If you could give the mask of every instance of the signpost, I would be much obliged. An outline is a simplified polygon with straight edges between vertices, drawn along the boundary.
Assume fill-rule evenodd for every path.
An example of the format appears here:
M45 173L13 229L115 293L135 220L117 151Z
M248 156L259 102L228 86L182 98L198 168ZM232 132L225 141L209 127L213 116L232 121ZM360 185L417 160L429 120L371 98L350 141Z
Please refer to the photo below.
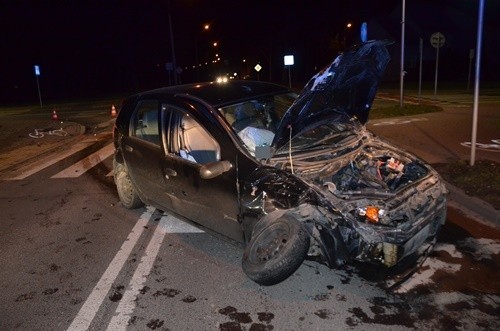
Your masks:
M285 55L284 58L284 63L288 68L289 87L291 90L291 74L290 69L293 64L294 66L294 56L292 55Z
M475 54L475 49L470 49L469 54L469 65L468 76L467 87L467 91L469 91L470 87L471 74L472 64Z
M437 87L438 73L439 53L439 49L443 46L445 42L445 38L443 34L439 32L433 33L430 39L430 42L433 47L436 48L436 61L435 80L434 93L434 97L436 97L437 93Z
M34 65L34 68L36 79L38 91L40 106L41 108L42 106L42 101L40 88L39 81L38 77L40 76L40 69L39 65Z
M263 67L259 64L257 64L254 68L257 72L258 79L256 80L260 80L260 71L262 68Z

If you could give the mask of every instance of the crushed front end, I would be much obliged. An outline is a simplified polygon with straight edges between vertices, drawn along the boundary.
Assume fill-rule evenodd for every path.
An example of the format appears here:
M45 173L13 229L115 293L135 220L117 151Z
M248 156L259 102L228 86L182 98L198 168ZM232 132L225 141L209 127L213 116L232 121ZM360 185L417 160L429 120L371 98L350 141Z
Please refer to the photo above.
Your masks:
M321 235L315 237L320 249L314 250L311 244L311 255L318 254L332 267L339 265L343 260L352 259L365 262L371 262L391 267L410 255L421 256L432 247L439 229L446 219L446 188L435 171L421 160L373 136L363 129L357 137L363 137L342 148L321 149L293 155L293 173L311 185L318 194L318 207L329 212L331 216L309 217L309 223L320 229ZM271 163L275 168L291 170L290 159L284 156L272 158ZM327 237L335 244L327 248L324 242ZM348 252L348 258L340 251L339 247ZM338 243L340 237L343 244Z

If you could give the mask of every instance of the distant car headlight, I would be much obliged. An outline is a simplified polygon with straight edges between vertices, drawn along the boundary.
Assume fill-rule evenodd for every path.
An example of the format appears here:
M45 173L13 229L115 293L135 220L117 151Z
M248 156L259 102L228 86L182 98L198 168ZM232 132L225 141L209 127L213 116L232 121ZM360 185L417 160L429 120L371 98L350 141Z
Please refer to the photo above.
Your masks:
M220 77L217 77L216 81L218 82L216 83L226 83L228 80L228 78L224 76Z

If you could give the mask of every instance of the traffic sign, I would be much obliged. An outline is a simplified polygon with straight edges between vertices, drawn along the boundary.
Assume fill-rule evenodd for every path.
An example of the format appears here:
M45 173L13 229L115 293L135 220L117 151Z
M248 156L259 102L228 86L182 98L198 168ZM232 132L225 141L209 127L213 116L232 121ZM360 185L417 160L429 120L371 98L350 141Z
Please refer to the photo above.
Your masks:
M432 34L430 40L431 45L435 48L439 48L443 46L445 42L445 38L443 34L439 32L435 32L437 33Z

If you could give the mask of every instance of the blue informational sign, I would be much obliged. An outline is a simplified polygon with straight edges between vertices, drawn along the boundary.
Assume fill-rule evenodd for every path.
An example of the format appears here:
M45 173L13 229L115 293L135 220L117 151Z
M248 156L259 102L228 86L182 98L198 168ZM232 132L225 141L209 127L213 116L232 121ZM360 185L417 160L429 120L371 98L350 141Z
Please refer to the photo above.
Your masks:
M363 22L361 26L361 30L360 34L361 40L362 42L366 42L367 40L367 23L365 22Z
M40 69L39 65L34 65L35 74L36 76L40 76Z

